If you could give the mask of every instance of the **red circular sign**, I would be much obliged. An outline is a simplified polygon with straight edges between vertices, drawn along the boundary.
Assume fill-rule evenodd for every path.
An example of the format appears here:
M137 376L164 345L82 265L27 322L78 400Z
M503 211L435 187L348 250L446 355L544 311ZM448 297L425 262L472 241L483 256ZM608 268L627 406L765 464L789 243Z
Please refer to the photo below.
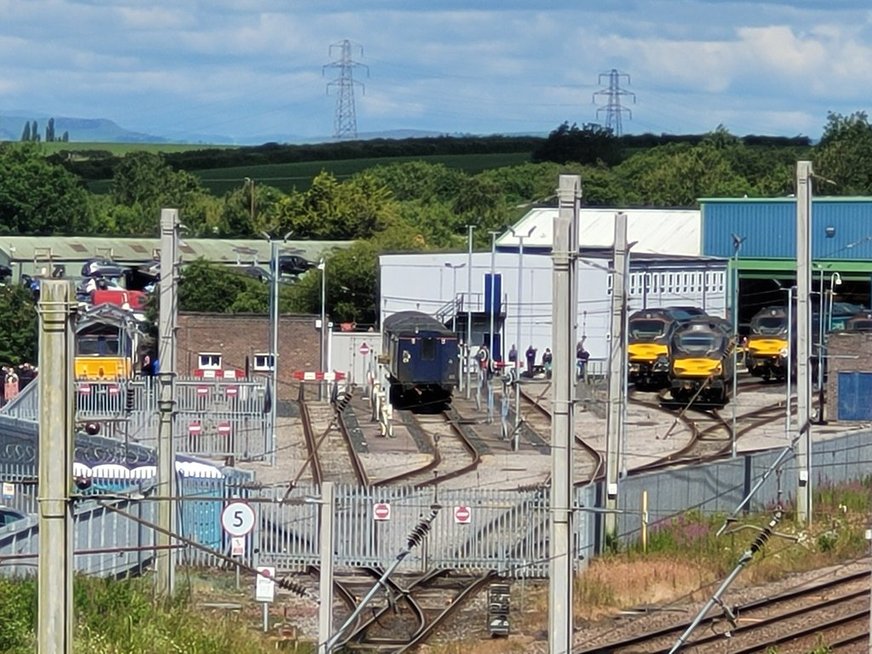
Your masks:
M471 513L468 507L462 505L455 508L454 513L455 521L458 523L464 524L469 522L471 518Z
M390 504L386 503L376 503L373 508L373 515L376 520L390 520L391 509Z
M371 351L371 349L365 342L360 345L359 350L360 354L365 356L366 355Z

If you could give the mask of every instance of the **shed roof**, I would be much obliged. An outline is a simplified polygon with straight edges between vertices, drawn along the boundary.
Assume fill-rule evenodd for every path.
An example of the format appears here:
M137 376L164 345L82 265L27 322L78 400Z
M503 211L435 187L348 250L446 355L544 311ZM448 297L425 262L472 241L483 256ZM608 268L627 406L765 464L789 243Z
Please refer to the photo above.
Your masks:
M0 241L0 256L7 264L11 262L32 262L36 259L47 260L49 255L56 262L77 262L99 257L109 258L120 263L143 263L159 257L160 240L156 238L122 238L75 236L1 236ZM234 264L255 264L270 261L270 244L266 240L181 238L179 246L179 253L183 261L191 261L201 258L211 262ZM350 241L289 241L281 245L281 251L299 254L310 260L317 260L325 252L335 247L348 247Z
M666 255L697 256L701 255L701 215L699 210L687 209L638 209L582 208L580 214L580 226L579 239L581 248L611 248L614 240L614 224L615 214L621 211L627 215L628 242L637 242L633 247L632 252ZM516 249L519 245L518 235L531 234L524 238L524 248L550 250L553 242L553 220L558 214L558 208L536 208L527 213L513 228L514 234L509 230L497 239L496 246L502 249Z

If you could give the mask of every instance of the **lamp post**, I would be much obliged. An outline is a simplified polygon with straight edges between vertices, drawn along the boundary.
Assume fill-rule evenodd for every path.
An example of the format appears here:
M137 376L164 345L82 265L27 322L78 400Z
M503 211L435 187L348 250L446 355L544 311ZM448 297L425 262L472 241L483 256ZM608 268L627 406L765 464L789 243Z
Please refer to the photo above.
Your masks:
M325 345L327 325L326 322L326 259L322 257L317 268L321 271L321 326L320 339L319 366L322 372L326 372L325 367L326 367L325 358L326 349ZM319 400L323 401L324 397L324 381L319 386Z
M464 359L467 372L466 377L466 399L471 399L471 363L469 359L469 355L471 351L472 329L472 303L471 305L473 262L472 256L473 248L473 235L474 225L468 225L468 259L467 263L468 271L466 304L467 310L467 336Z
M271 444L271 460L274 465L277 445L277 430L276 426L278 393L278 361L279 355L278 351L279 299L279 280L280 276L279 253L279 241L266 232L261 232L270 245L270 270L271 292L269 305L270 333L269 345L270 351L269 356L271 367L272 401L270 403ZM281 242L285 243L292 234L289 230L283 237Z
M838 286L842 284L841 276L839 272L833 272L830 281L829 304L827 326L827 332L832 331L833 312L834 310L834 292L835 286Z
M734 340L732 356L732 388L731 411L731 455L734 459L737 455L737 412L738 390L738 361L739 327L738 305L739 297L738 288L739 284L738 261L740 251L745 238L732 233L732 238L734 249L732 260L732 271L731 280L732 284L731 295L731 304L732 324L734 335Z
M520 365L522 358L522 330L521 309L523 298L523 272L524 240L530 237L536 229L536 224L530 228L526 234L520 234L512 227L507 227L513 236L518 239L519 245L518 276L517 303L517 334L516 357L514 369L515 397L515 422L512 443L512 447L516 452L519 447L519 431L522 420L520 401Z

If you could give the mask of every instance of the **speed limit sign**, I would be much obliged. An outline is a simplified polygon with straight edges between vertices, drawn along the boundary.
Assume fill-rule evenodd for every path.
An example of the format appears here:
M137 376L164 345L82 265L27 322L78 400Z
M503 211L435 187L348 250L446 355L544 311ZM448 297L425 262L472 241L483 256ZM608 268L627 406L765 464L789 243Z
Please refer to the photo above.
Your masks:
M247 535L254 528L255 522L255 513L253 508L249 504L239 501L233 501L224 508L221 518L222 525L226 533L232 536L238 537Z

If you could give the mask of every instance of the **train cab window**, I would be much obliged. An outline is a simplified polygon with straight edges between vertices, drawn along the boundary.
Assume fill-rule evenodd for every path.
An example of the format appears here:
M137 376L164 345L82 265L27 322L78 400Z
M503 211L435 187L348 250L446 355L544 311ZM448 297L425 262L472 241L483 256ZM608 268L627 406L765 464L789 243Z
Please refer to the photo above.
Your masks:
M221 354L213 353L200 353L198 356L198 368L203 369L220 370L222 367L222 358Z
M119 352L119 342L117 337L98 335L91 335L89 336L80 336L77 342L77 354L80 356L98 356L103 357L114 356L118 356Z
M435 360L436 354L436 339L432 338L423 338L421 344L421 359L425 361L431 361Z
M259 372L273 371L273 354L262 353L260 354L254 354L253 359L254 360L253 367L254 371Z

